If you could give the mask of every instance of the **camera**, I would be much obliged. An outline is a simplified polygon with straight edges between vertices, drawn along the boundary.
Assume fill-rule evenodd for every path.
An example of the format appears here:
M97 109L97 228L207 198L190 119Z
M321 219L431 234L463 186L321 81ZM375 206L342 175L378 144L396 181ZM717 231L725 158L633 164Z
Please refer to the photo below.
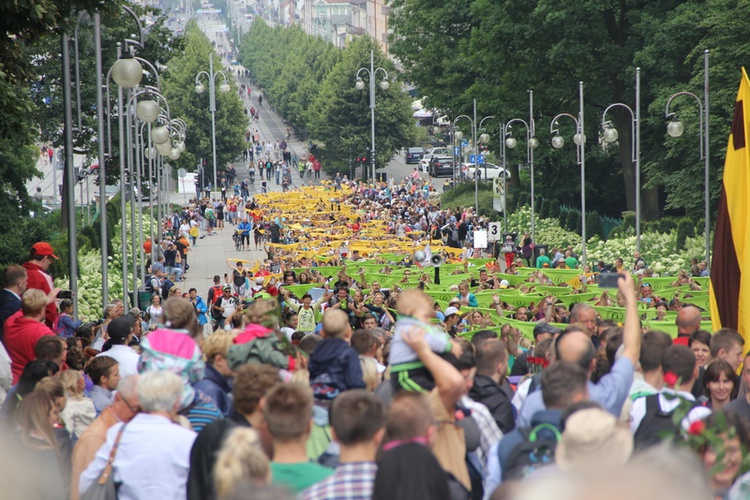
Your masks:
M618 273L611 273L607 272L605 273L601 273L599 277L599 284L600 288L618 288L618 281L622 276Z
M72 299L72 291L70 290L61 290L57 293L56 298L61 299Z

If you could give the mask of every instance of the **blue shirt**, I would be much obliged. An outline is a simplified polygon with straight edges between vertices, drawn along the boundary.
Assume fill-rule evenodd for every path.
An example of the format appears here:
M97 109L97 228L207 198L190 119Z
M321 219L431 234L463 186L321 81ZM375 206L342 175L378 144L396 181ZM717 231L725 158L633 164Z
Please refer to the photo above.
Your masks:
M590 400L600 404L604 409L619 419L622 408L627 398L634 379L634 367L630 359L623 357L616 361L610 372L601 379L598 384L587 383ZM538 390L528 395L520 411L516 424L517 429L531 426L531 417L539 411L546 409L542 397L542 391Z

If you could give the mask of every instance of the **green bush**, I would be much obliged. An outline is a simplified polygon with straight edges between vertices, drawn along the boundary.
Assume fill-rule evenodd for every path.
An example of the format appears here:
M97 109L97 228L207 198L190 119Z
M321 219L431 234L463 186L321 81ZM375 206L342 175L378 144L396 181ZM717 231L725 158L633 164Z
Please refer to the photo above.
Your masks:
M666 233L677 228L677 220L673 217L664 217L657 221L656 221L657 231L662 233Z
M597 212L591 212L586 215L587 239L593 236L597 236L600 238L605 238L604 229L601 217Z
M560 205L558 201L554 199L546 200L547 214L546 218L558 218L560 215Z
M636 219L635 214L632 212L624 212L623 215L623 226L626 228L634 228Z
M618 225L620 226L615 226L610 232L608 236L608 239L615 239L623 236L627 233L626 232L624 225Z
M557 216L557 218L559 222L560 227L566 228L567 226L566 224L567 218L569 211L565 210L565 211L561 210Z
M574 211L569 211L567 214L565 223L564 228L570 231L575 231L577 226L577 221L579 220L579 214Z
M686 239L694 236L694 230L693 223L690 219L684 218L679 221L677 227L676 234L675 249L677 253L685 249Z
M535 205L535 211L538 217L543 218L547 218L549 217L548 210L548 204L543 198L540 202Z

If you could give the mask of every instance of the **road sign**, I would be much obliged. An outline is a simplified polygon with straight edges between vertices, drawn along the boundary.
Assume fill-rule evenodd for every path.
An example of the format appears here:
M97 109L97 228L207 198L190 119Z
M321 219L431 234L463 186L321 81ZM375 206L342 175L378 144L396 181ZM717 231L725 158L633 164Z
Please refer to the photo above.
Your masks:
M483 155L478 155L476 164L477 163L479 165L485 164L485 156Z
M459 156L461 154L459 146L455 146L454 149L454 155Z
M463 148L467 147L469 143L467 139L461 139L460 145L462 149Z
M501 223L499 222L490 222L488 225L489 230L488 233L487 241L491 242L500 241L502 240L502 236Z
M469 163L473 163L472 164L476 163L476 155L472 154L470 155L469 156Z
M181 178L181 179L186 177L187 173L187 171L183 168L179 168L177 172L178 177Z

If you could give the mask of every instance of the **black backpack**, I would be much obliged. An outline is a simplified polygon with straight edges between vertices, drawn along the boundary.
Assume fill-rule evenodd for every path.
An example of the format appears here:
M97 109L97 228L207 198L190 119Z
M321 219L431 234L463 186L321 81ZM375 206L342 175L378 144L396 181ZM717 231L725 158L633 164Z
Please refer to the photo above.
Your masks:
M634 445L637 450L645 449L659 444L666 439L679 436L679 424L674 422L674 414L676 409L667 412L661 409L659 398L659 393L646 396L645 400L646 412L637 429L634 435ZM676 395L678 399L691 403L692 409L699 405L696 402L687 400Z
M521 434L524 440L513 448L504 460L500 453L502 446L498 449L503 481L515 479L522 479L537 469L554 463L556 447L562 436L560 430L551 424L543 423L529 429L520 429Z

